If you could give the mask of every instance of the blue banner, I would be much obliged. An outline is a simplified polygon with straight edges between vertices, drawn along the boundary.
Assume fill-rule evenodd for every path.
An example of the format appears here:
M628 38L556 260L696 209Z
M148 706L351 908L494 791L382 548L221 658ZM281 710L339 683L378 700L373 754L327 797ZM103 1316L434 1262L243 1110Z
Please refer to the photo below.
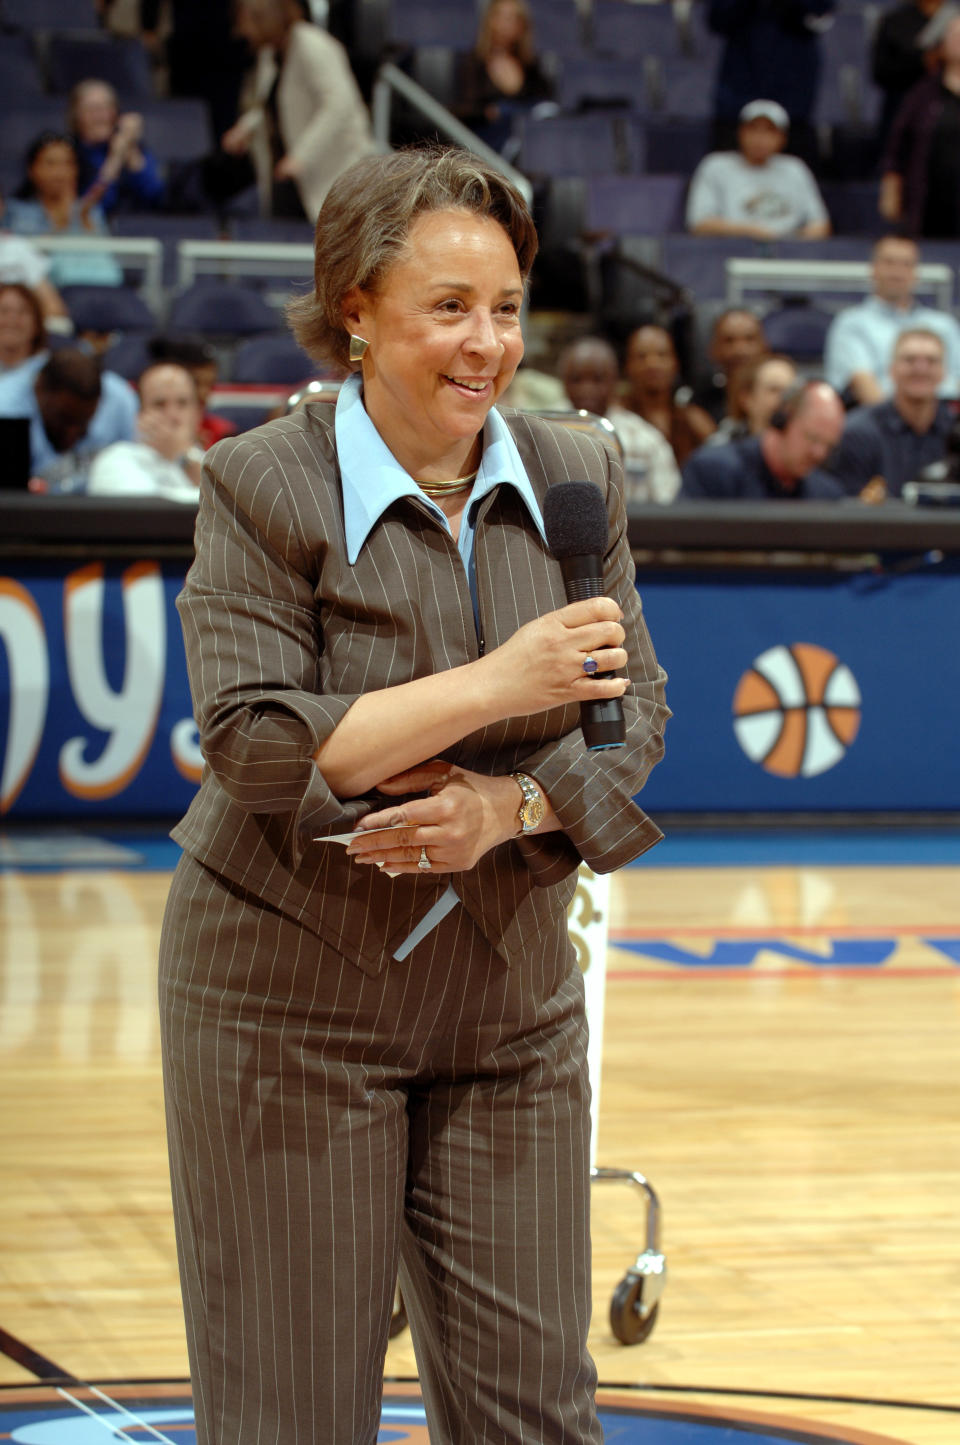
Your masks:
M651 811L895 811L960 809L960 761L955 743L960 701L960 570L945 563L910 573L659 572L639 578L645 611L658 654L670 677L666 758L650 777L642 802ZM0 814L18 817L167 817L183 813L195 791L201 766L175 601L183 579L183 564L145 561L22 564L0 580Z

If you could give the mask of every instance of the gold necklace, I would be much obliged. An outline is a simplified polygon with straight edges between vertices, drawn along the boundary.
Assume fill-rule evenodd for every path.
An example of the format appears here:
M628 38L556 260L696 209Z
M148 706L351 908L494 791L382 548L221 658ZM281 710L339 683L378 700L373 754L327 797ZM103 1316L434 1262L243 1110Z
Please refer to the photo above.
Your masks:
M475 481L479 467L471 473L460 478L447 481L422 481L417 484L428 498L435 499L450 497L460 492L465 491L472 487Z

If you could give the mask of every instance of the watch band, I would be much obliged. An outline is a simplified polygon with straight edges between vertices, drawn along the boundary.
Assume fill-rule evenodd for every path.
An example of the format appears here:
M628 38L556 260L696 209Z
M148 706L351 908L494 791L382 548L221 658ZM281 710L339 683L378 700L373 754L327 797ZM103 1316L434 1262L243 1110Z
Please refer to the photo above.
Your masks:
M545 812L545 802L543 793L535 781L523 772L514 772L509 775L520 787L523 799L518 814L518 831L515 837L533 832L543 820Z

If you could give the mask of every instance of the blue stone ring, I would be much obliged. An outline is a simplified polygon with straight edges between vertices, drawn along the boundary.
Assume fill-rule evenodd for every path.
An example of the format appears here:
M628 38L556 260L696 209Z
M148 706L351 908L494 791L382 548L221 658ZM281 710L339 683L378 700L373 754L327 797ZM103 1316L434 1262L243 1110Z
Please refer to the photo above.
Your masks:
M587 655L584 659L582 665L582 670L586 675L591 676L597 672L599 665L591 655Z

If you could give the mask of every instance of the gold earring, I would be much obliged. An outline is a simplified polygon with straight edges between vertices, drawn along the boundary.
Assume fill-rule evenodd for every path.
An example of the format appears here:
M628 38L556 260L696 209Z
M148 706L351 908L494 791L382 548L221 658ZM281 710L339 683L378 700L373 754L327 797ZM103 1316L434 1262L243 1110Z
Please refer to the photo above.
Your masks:
M354 334L350 334L349 343L349 360L352 362L361 361L369 345L367 340Z

